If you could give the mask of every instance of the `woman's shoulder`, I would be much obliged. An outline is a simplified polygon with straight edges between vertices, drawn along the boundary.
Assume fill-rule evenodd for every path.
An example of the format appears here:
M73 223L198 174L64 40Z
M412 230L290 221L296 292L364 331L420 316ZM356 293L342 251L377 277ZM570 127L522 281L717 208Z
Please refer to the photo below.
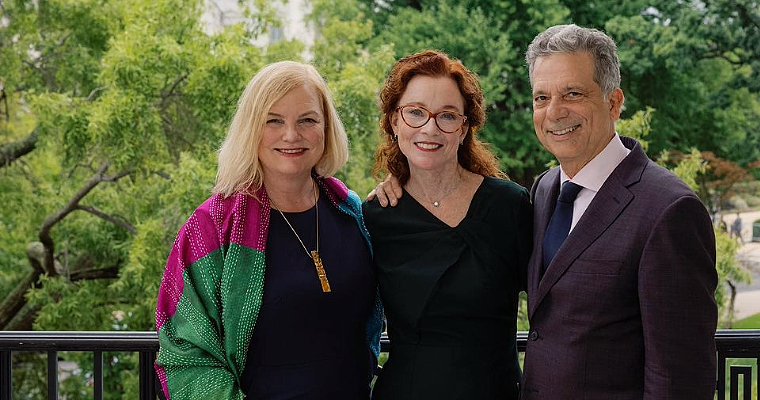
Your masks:
M532 206L530 202L529 192L522 186L515 182L506 179L486 177L471 206L471 215L476 218L497 226L511 225L523 215L532 215Z
M269 209L258 199L262 198L243 192L238 192L227 196L220 194L214 194L197 207L184 224L180 232L181 237L183 233L192 237L216 237L222 245L228 245L234 242L251 247L262 248L261 241L266 239L261 234L268 225Z
M199 218L209 219L214 221L219 222L229 219L232 215L239 214L246 214L253 210L258 210L261 204L260 200L256 197L244 192L237 192L226 196L220 193L216 193L208 198L196 208L192 215Z
M365 222L372 224L371 223L378 220L378 218L382 218L382 214L386 213L391 211L394 207L389 206L383 207L380 205L379 201L376 197L371 200L366 200L362 202L362 212ZM409 196L405 192L404 195Z
M341 181L334 177L317 177L317 181L322 189L327 195L332 205L341 211L355 218L360 218L362 209L361 201L357 194L351 190Z
M528 196L528 190L516 182L506 179L494 177L485 177L482 185L488 191L490 195L506 196L518 199L524 196Z

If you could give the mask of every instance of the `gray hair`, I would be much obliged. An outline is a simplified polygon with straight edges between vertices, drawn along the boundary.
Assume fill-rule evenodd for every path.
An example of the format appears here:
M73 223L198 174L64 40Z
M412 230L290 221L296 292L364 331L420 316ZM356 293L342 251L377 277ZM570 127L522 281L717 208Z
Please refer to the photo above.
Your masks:
M619 87L621 83L619 62L616 44L610 37L597 29L585 28L572 24L568 25L557 25L549 28L537 35L528 47L525 58L529 69L531 84L533 80L533 71L536 60L540 57L550 56L554 54L588 52L593 56L595 67L593 79L600 87L605 98L615 89Z

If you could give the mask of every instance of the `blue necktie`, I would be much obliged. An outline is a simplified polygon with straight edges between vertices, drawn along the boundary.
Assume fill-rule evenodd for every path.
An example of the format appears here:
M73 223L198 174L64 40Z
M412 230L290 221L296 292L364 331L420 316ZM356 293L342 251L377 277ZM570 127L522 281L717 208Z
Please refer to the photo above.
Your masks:
M567 180L562 186L554 211L544 236L543 247L543 268L542 275L545 270L554 257L569 233L572 221L573 209L573 204L578 194L583 187Z

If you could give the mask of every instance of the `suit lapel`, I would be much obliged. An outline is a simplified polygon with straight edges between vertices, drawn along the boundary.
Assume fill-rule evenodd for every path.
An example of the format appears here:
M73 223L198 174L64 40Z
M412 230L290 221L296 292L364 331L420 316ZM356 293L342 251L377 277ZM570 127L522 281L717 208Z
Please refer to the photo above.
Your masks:
M543 237L558 196L559 178L559 167L543 178L554 177L546 183L552 186L541 191L541 184L537 190L535 209L536 213L534 247L530 264L529 301L529 319L546 295L579 256L601 236L625 209L634 197L628 188L638 182L649 159L637 143L629 138L621 138L626 146L631 149L631 154L622 161L604 183L548 267L543 277L539 277L541 266Z

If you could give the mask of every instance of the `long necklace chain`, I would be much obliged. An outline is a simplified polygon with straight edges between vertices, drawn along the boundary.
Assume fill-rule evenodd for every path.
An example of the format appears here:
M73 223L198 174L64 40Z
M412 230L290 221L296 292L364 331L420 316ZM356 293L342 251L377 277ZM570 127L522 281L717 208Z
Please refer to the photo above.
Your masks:
M317 200L317 187L314 181L314 199L316 219L316 250L309 251L296 231L284 214L276 205L271 197L269 198L272 205L280 214L296 237L308 256L311 258L314 264L321 284L322 290L325 293L331 292L331 290L319 252L319 214Z

